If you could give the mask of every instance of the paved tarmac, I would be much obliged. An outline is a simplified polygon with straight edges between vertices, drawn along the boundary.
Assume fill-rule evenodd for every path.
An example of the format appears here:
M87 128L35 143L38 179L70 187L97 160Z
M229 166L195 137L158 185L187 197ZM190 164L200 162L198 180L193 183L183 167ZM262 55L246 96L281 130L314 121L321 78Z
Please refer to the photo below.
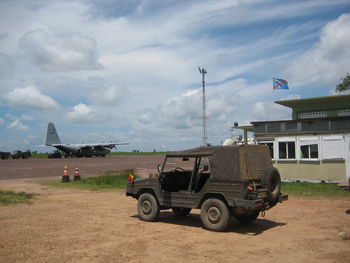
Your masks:
M0 180L5 179L14 179L35 178L42 177L59 176L63 175L64 166L67 165L70 175L73 175L76 167L78 167L82 176L100 174L107 171L114 170L120 170L132 168L150 172L155 172L158 164L162 164L165 156L159 155L150 156L117 156L101 158L102 157L90 158L66 158L58 159L36 158L13 160L0 160Z

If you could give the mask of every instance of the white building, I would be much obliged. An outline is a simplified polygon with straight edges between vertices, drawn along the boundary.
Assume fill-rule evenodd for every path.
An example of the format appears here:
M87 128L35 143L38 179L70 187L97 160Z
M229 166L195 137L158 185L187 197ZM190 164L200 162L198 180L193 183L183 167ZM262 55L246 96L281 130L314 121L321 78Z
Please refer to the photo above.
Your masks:
M252 122L252 126L248 130L254 132L256 139L259 144L267 144L270 148L274 165L279 169L282 179L287 180L301 180L334 182L347 181L350 177L350 95L339 95L333 96L313 98L277 101L276 103L292 108L292 120Z

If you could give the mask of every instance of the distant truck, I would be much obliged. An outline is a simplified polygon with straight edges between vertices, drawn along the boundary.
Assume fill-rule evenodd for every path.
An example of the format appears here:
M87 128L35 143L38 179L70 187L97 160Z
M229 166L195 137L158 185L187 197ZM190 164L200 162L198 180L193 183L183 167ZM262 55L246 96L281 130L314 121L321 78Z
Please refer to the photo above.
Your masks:
M201 209L201 221L206 228L213 231L225 231L230 221L230 217L234 216L238 221L246 223L254 221L260 213L272 208L278 203L287 200L289 196L281 194L281 179L278 170L272 166L269 147L261 145L242 145L238 146L225 146L203 147L180 152L167 153L163 165L158 167L159 178L142 178L134 180L130 178L127 187L126 195L134 197L138 200L137 208L140 219L147 221L155 221L161 209L172 209L175 215L184 216L190 213L192 209Z
M9 159L11 157L11 153L9 152L0 152L0 157L2 160Z
M57 150L58 151L54 151L54 152L48 154L48 158L53 159L58 158L62 158L62 153L61 152Z
M12 158L14 159L18 159L23 158L21 159L26 159L31 157L31 153L30 150L28 150L24 152L20 151L16 151L13 155L12 153Z

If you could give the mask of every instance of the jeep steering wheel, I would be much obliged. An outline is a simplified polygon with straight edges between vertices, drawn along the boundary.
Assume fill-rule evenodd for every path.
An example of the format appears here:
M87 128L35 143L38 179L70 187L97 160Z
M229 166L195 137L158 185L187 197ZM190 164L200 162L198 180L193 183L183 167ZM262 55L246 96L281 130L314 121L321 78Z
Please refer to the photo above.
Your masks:
M185 173L186 172L183 168L179 167L176 167L174 171L177 172L175 171L179 171Z

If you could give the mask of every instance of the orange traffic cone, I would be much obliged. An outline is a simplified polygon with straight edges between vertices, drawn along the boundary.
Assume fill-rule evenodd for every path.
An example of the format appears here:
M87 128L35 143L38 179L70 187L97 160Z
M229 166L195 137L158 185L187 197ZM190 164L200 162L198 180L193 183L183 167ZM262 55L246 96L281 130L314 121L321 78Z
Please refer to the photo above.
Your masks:
M78 168L76 168L75 171L74 177L74 181L77 181L81 179L80 177L80 173Z
M64 171L62 178L62 182L69 182L70 180L67 167L65 164Z

